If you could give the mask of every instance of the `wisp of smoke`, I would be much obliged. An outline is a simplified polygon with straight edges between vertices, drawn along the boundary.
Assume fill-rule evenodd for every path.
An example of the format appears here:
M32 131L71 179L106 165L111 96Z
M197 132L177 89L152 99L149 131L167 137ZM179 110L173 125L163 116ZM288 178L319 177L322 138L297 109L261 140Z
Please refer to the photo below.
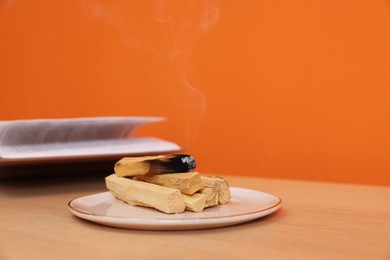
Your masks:
M154 79L156 85L163 85L169 95L170 104L181 114L183 122L181 132L185 135L184 139L187 144L195 139L206 108L206 99L203 93L190 83L187 76L187 70L190 56L193 50L195 41L198 36L206 32L216 24L219 18L219 9L217 3L212 0L154 0L147 3L151 10L140 10L147 19L142 20L131 15L127 15L116 1L90 0L82 0L81 3L86 14L95 18L102 19L113 26L121 36L123 42L131 48L135 48L154 58L154 62L151 66L150 77ZM164 40L162 45L157 46L148 36L144 24L151 22L164 33Z

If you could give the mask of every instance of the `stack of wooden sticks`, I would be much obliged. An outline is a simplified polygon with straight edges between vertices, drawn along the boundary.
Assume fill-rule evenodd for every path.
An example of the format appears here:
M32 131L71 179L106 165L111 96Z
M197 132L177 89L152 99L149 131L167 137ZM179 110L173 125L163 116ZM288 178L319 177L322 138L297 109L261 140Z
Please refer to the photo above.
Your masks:
M180 154L175 155L167 155L136 157L126 157L118 161L114 166L115 173L105 178L107 188L112 192L115 197L131 205L150 207L169 214L176 213L181 213L187 210L195 212L201 212L206 208L220 204L226 204L230 199L230 192L228 184L225 179L218 177L205 177L194 171L196 164L192 156Z

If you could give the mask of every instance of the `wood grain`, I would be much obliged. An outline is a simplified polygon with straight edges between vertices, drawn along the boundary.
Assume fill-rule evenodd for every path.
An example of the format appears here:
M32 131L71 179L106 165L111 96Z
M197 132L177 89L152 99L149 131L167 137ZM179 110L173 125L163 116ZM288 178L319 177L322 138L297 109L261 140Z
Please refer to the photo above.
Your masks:
M73 178L31 179L7 181L0 182L0 259L83 259L87 258L100 259L122 259L131 257L131 259L174 259L185 256L186 259L198 259L212 256L216 259L226 258L235 259L390 259L390 187L354 185L239 177L226 176L231 185L268 192L283 198L283 205L279 211L267 217L245 224L224 228L193 231L140 231L119 229L102 226L79 219L71 214L67 208L68 201L77 197L98 192L105 191L103 176L88 176Z

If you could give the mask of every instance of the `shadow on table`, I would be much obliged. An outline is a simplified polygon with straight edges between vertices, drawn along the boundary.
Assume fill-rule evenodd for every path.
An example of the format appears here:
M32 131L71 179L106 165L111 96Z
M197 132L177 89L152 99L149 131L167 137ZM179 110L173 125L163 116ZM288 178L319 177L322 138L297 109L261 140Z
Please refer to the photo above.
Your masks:
M50 195L72 193L80 191L88 191L105 190L105 185L104 178L110 174L106 172L76 172L63 173L52 173L49 175L42 175L21 177L3 180L0 181L0 193L9 196L17 197L36 196Z

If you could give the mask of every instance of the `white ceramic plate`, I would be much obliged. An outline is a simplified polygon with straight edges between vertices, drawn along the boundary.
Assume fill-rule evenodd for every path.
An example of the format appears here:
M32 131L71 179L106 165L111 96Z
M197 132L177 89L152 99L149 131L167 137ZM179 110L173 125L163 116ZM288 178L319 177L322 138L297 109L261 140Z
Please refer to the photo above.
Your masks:
M273 195L258 191L234 187L230 187L232 198L227 204L207 208L203 212L197 213L186 211L180 214L165 214L153 209L129 205L117 199L109 192L105 192L78 198L69 202L68 206L70 211L75 215L79 217L99 224L116 227L133 229L150 230L183 230L213 228L233 225L250 221L267 215L274 212L280 208L281 204L281 199Z

